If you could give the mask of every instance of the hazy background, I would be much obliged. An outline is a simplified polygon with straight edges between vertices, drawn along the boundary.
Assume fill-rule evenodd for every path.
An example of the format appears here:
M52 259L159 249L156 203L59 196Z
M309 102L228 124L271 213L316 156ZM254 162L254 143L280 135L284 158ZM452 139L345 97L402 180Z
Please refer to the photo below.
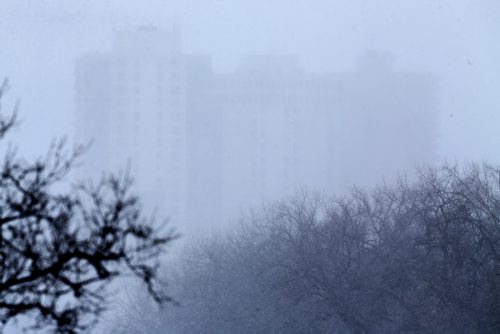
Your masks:
M435 73L439 80L440 137L438 150L440 158L500 161L497 144L500 140L500 95L497 90L500 85L500 2L493 0L471 1L444 0L440 1L275 1L269 0L205 1L25 1L3 0L0 9L0 75L8 77L11 83L10 101L20 98L23 125L12 139L20 143L23 152L37 153L54 137L64 135L72 136L74 127L74 66L76 57L85 52L110 50L112 31L123 26L142 24L155 24L161 28L176 23L182 27L183 47L184 51L211 55L215 71L231 71L245 54L296 54L305 68L311 71L339 71L353 68L357 55L366 49L374 48L390 52L395 58L395 69L400 70L412 70Z
M12 88L1 109L7 113L17 99L21 102L20 117L23 123L9 139L20 146L20 151L29 156L42 154L53 139L63 136L73 139L75 128L75 64L78 57L86 53L108 52L111 48L113 30L150 23L160 28L169 28L174 24L181 27L184 52L211 55L215 72L232 72L244 56L249 54L296 55L307 72L340 72L354 69L359 55L369 49L381 50L394 56L394 70L432 73L438 80L437 96L439 115L437 148L438 160L478 161L485 160L499 165L500 120L500 0L429 0L409 1L393 0L375 1L351 0L345 1L323 0L199 0L165 1L100 0L84 1L0 0L0 79L8 77Z

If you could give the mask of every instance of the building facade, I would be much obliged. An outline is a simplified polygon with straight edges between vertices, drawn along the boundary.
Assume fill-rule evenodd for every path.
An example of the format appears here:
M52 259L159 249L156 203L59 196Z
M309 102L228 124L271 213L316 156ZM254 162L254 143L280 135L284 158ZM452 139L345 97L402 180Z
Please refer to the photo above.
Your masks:
M168 214L172 220L181 221L185 220L186 186L186 77L188 64L180 52L180 40L177 30L161 32L152 27L143 27L139 29L119 31L115 33L112 51L108 54L88 55L81 57L76 68L76 97L77 141L82 142L92 142L81 173L94 177L99 177L101 173L108 171L129 171L134 178L136 190L140 193L147 208L157 210L160 215Z
M136 187L149 207L158 209L159 214L168 215L182 231L196 230L205 226L221 226L247 209L289 196L302 189L331 193L343 191L355 184L368 186L412 170L416 165L430 163L434 160L437 115L434 78L428 74L395 72L384 56L368 53L361 58L357 70L341 73L314 74L305 72L296 58L287 56L260 56L246 57L234 72L223 74L213 73L209 56L183 54L178 31L161 32L151 27L115 33L113 50L108 54L88 55L80 58L76 72L77 120L78 141L85 142L92 139L94 144L87 157L84 172L88 175L129 167L136 180Z

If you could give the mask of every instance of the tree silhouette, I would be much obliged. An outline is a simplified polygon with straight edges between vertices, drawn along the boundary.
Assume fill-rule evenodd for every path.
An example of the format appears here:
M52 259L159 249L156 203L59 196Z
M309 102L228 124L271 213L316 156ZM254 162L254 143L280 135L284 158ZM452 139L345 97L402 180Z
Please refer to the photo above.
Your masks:
M87 184L73 185L69 191L58 190L82 153L81 147L68 152L63 140L52 146L44 157L32 162L19 158L12 149L6 155L0 170L0 330L9 322L22 316L34 317L34 329L50 329L57 333L76 333L92 326L105 308L105 287L113 280L129 273L141 280L154 300L159 303L170 301L157 275L160 256L175 237L173 233L162 228L153 228L153 219L144 218L138 196L130 195L131 179L127 174L105 176L97 185ZM10 116L0 115L0 136L1 140L17 124L16 111ZM8 87L5 80L0 89L0 102Z
M182 305L159 315L162 325L153 327L146 319L140 326L145 333L337 333L500 333L500 168L485 163L461 168L451 164L419 170L414 180L401 179L395 184L383 184L369 191L357 189L338 197L325 197L302 193L290 199L275 203L242 219L241 223L215 237L202 239L186 249L179 259L179 274L170 279L173 294L182 301ZM139 302L143 309L149 305L137 299L132 306ZM122 321L116 332L120 332L126 321Z

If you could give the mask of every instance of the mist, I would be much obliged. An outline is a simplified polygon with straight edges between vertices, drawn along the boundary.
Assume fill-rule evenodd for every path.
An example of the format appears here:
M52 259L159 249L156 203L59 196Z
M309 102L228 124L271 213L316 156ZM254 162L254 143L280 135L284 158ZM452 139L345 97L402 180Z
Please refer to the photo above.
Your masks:
M9 80L8 100L2 101L3 113L19 102L20 124L8 138L25 158L39 157L55 138L67 137L70 144L90 144L70 180L97 179L104 173L126 171L134 178L134 188L142 202L144 210L160 220L164 218L182 235L174 252L179 258L167 260L177 274L196 281L192 268L180 269L184 257L203 259L181 249L205 242L215 253L228 244L202 241L207 235L216 239L250 222L269 222L275 203L288 203L293 209L296 198L305 198L307 210L318 210L318 216L338 213L326 204L310 207L309 195L327 202L337 196L353 196L352 188L370 192L378 186L393 187L403 184L425 184L427 167L486 163L492 166L500 164L497 147L500 140L500 44L500 5L496 0L382 1L199 1L6 1L0 6L0 76ZM181 304L184 294L188 303L204 303L175 285L179 281L167 274ZM351 327L347 319L338 331L366 333L367 327ZM330 325L312 328L310 332L332 332ZM398 198L404 191L386 190ZM174 323L186 315L169 318ZM332 224L319 219L320 226ZM266 223L263 231L274 230Z

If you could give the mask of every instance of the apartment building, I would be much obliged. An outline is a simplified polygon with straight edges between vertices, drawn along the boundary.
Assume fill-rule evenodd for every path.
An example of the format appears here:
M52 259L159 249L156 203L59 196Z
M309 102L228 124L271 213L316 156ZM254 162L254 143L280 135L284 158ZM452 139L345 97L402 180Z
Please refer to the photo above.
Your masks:
M181 231L194 231L206 226L221 226L237 218L242 211L290 196L301 190L318 190L329 194L348 190L353 184L370 186L383 180L390 181L397 175L413 171L414 166L433 162L435 152L437 119L435 78L428 74L395 71L388 58L375 52L361 56L356 69L339 73L308 73L302 68L298 59L291 56L246 56L232 73L213 73L210 56L183 54L178 30L160 31L153 27L142 27L138 29L116 31L111 53L83 55L76 67L76 104L78 141L93 140L94 144L85 160L84 174L95 176L103 171L115 171L128 167L136 180L136 188L148 208L156 208L161 216L167 215Z

